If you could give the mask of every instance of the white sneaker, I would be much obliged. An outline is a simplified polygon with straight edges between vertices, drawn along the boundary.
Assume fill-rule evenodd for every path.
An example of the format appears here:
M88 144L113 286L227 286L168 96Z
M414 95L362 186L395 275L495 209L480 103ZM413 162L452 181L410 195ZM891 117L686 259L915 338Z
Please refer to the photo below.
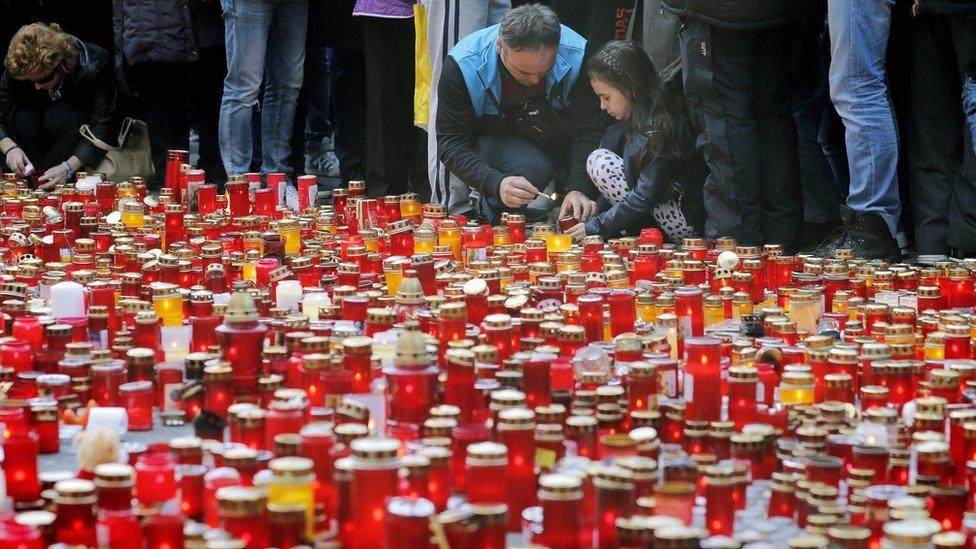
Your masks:
M287 184L285 190L285 205L288 209L296 212L299 211L299 199L297 189L294 185Z

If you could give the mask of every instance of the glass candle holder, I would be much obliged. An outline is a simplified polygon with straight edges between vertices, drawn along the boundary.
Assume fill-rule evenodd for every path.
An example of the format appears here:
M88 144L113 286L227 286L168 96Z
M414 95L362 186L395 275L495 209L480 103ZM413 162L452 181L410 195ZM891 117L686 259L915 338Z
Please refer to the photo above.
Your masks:
M686 362L686 369L683 381L683 394L686 405L685 419L693 421L720 421L722 397L721 382L721 345L718 339L704 337L685 340Z
M149 505L164 503L174 498L177 493L177 484L175 474L175 462L170 453L154 452L140 456L136 463L135 470L135 483L136 495L141 503Z
M16 502L24 503L35 502L40 498L40 486L38 472L39 439L36 433L30 429L25 419L23 409L18 408L0 409L0 422L6 427L3 436L3 448L4 458L3 469L5 477L7 495Z
M470 503L482 503L503 502L507 501L508 485L504 482L496 481L504 477L508 464L508 451L504 445L492 442L479 442L468 446L465 462L466 476L466 490L467 498Z
M233 486L219 489L216 494L216 501L218 509L218 515L223 529L234 538L240 540L249 549L269 547L269 529L265 514L266 498L260 491L253 488L249 488Z
M635 500L632 473L624 469L616 467L607 467L597 471L596 476L592 479L595 492L598 547L616 547L617 539L616 519L620 517L629 517L632 513Z
M636 323L636 311L635 294L629 290L613 290L607 296L607 300L610 312L610 323L611 335L614 337L623 333L634 331Z
M436 510L432 502L424 498L393 497L387 505L384 526L386 531L385 535L384 546L391 549L411 549L427 545L431 536L430 521Z
M119 385L119 391L122 403L128 414L128 429L132 431L147 431L152 429L153 386L151 381L134 381Z
M248 215L250 210L249 197L249 191L247 182L239 181L230 181L224 186L227 194L229 211L231 217L242 217Z
M170 512L163 512L148 517L145 522L143 528L144 537L146 542L146 547L160 549L168 547L185 547L185 541L183 528L184 524L184 517L178 513L174 514Z
M97 465L95 469L95 485L98 507L102 511L129 511L132 507L132 492L134 484L135 470L130 465L115 463Z
M94 513L95 495L95 487L91 481L77 479L59 481L54 488L58 494L55 500L57 507L57 518L55 522L55 538L58 542L70 545L82 545L87 547L96 546L96 518Z
M689 482L669 481L655 486L656 514L673 517L679 519L686 525L691 525L695 496L697 490L695 485Z
M735 506L733 502L734 479L728 476L715 475L717 476L708 475L706 479L705 492L706 506L705 521L706 527L711 535L722 536L729 536L733 535Z
M678 321L679 338L686 338L704 335L704 314L702 289L695 287L681 287L674 291L675 311Z
M363 547L372 547L381 545L386 538L386 499L396 492L398 480L398 464L396 456L400 446L399 440L383 438L361 438L352 441L353 461L353 490L351 503L352 513L352 523L357 534L357 543L361 543Z
M583 533L582 520L582 481L576 476L560 474L549 474L540 477L538 497L543 511L543 526L542 543L554 549L572 549L580 547Z
M305 527L306 535L310 537L314 534L314 492L313 483L314 479L313 464L309 459L291 456L278 458L269 462L269 468L272 472L272 476L268 485L268 504L303 504L305 508Z

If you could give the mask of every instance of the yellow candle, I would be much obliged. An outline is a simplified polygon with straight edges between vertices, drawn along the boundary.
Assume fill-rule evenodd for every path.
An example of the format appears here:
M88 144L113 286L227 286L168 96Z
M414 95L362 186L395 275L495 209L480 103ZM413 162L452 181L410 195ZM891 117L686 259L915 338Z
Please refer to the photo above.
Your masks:
M293 220L285 220L280 223L278 227L278 232L284 243L284 249L286 254L299 254L301 249L300 228L298 222Z
M387 293L391 296L396 296L397 292L403 277L403 268L404 260L401 258L389 258L383 261L384 274L387 285Z
M122 222L125 227L130 228L136 228L143 227L145 223L144 209L142 204L135 201L127 201L122 204L121 211Z
M418 254L423 253L433 253L434 247L437 243L437 235L432 229L421 227L414 232L414 252Z
M572 248L572 239L571 235L565 234L560 234L558 235L549 235L548 237L547 248L550 255L568 251Z
M443 219L438 229L438 244L444 246L450 246L455 259L461 259L461 232L458 222L452 219Z
M269 467L273 473L268 486L268 504L305 504L306 514L306 533L311 537L314 533L314 501L313 486L314 474L312 470L313 463L310 459L292 456L274 459L269 462Z
M786 406L814 404L814 382L812 374L804 372L786 372L783 376L783 382L780 386L779 394L781 404Z
M248 261L243 264L242 275L245 280L249 280L251 281L256 280L256 262L252 262Z
M184 318L183 313L183 300L181 295L177 291L176 285L163 283L159 283L152 286L153 292L153 308L158 318L160 319L163 326L181 326Z

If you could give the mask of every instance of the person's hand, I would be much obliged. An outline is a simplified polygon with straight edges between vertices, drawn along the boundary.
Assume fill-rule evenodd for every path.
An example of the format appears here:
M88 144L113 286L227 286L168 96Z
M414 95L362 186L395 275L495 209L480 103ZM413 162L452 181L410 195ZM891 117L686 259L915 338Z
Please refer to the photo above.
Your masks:
M69 177L68 170L63 162L48 169L39 179L38 189L46 191L51 190L58 185L66 183Z
M14 147L6 154L6 166L19 176L22 177L26 175L25 171L26 167L30 162L23 150L19 147Z
M582 223L578 223L572 227L564 233L571 235L574 241L579 241L583 239L586 235L585 225Z
M571 191L565 195L562 205L560 209L559 218L562 218L569 214L581 221L585 221L594 216L597 212L597 203L591 200L582 193L578 191Z
M503 204L511 208L519 208L526 205L536 198L538 191L528 180L520 176L509 176L502 179L499 189L499 196Z

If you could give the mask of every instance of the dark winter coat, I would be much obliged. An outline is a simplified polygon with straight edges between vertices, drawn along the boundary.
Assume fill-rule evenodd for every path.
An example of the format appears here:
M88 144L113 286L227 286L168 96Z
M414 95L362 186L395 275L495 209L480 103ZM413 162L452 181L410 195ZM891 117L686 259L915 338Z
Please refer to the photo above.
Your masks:
M113 0L113 12L116 53L116 63L119 67L148 62L171 63L188 63L198 60L200 49L224 44L224 30L219 0Z
M774 27L789 23L800 15L806 12L810 4L810 0L663 0L664 5L672 12L684 17L700 20L717 27L732 30L751 30Z

